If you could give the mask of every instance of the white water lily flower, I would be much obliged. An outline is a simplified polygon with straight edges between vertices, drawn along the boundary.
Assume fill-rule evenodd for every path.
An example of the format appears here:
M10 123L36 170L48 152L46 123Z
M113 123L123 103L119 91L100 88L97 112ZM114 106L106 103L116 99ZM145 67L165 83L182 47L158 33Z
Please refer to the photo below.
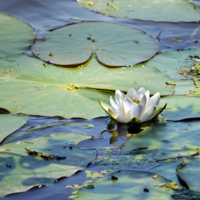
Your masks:
M119 122L124 123L140 123L148 121L156 117L165 109L166 105L161 109L157 111L157 106L159 102L160 98L160 94L159 92L150 97L150 92L145 90L142 86L137 92L134 88L129 89L129 90L126 95L120 91L118 90L115 91L115 102L112 97L111 95L110 100L111 106L110 106L105 103L101 101L100 100L100 104L102 107L111 117Z

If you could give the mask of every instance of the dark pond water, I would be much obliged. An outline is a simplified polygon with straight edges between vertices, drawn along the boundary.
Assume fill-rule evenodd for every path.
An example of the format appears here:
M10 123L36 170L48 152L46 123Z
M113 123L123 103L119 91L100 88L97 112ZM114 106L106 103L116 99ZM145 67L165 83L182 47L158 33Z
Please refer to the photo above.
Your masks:
M150 21L146 21L123 19L105 16L86 9L82 7L79 7L78 3L74 0L0 0L0 11L16 17L31 25L35 30L38 37L47 33L51 30L73 23L84 21L102 21L122 24L142 30L156 39L159 47L159 52L171 50L180 50L192 47L200 47L200 36L199 32L200 26L200 22L188 23L158 23ZM66 119L54 117L29 116L28 123L23 127L15 132L3 141L3 144L16 141L35 138L56 133L76 133L89 134L93 136L93 139L84 141L78 144L81 148L90 147L95 147L98 151L98 156L105 154L101 147L117 147L121 145L126 141L128 132L126 126L120 126L116 124L108 125L109 119L108 117L104 117L90 120L78 119ZM67 185L82 184L86 179L84 170L68 178L64 178L55 182L52 186L47 187L35 188L23 193L9 195L1 199L12 200L16 199L25 200L46 199L51 200L55 199L66 200L73 190L65 187ZM109 167L103 166L100 167L92 164L86 169L92 171L100 171ZM133 128L128 129L133 133L137 133L140 131ZM95 125L91 128L84 128L89 124ZM174 42L174 39L178 39L182 41L179 43ZM117 149L115 154L118 155ZM199 1L195 2L199 5Z

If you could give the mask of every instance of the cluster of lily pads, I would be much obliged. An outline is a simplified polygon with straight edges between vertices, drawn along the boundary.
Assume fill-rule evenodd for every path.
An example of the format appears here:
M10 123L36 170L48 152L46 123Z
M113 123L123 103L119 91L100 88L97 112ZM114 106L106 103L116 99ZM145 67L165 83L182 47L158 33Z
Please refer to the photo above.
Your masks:
M50 185L59 178L71 176L78 171L86 169L86 177L92 179L81 186L67 186L76 190L69 198L92 199L119 199L123 197L134 199L200 199L198 168L200 164L199 155L199 127L200 108L199 87L199 78L200 48L193 48L182 51L170 51L158 54L158 45L152 37L139 30L122 25L103 22L81 22L57 29L44 36L37 36L31 27L23 22L8 15L0 13L0 26L2 27L0 41L0 108L9 112L9 114L0 114L0 144L0 196L18 192L24 192L35 186ZM82 140L92 140L93 136L77 133L60 133L32 139L7 143L10 134L24 125L28 120L28 115L55 116L66 118L80 118L89 119L106 116L106 112L114 119L120 122L138 124L142 131L138 134L133 131L130 139L118 148L118 153L112 153L96 158L98 151L92 148L83 149L78 146ZM105 0L91 1L79 0L80 5L95 11L108 15L133 19L164 21L195 21L199 19L200 13L200 8L191 1L159 1L158 5L151 1L133 1L131 6L130 1ZM87 171L87 165L92 162L99 166L108 166L109 171L93 172ZM142 123L156 118L162 111L162 116L159 121L147 124ZM166 15L162 12L162 18L157 17L161 6L166 8ZM176 12L177 17L172 19L169 12ZM93 125L87 123L86 128L95 130ZM111 131L113 133L119 132L119 128ZM181 184L177 176L186 184ZM110 98L111 106L107 105ZM30 129L25 132L31 133Z

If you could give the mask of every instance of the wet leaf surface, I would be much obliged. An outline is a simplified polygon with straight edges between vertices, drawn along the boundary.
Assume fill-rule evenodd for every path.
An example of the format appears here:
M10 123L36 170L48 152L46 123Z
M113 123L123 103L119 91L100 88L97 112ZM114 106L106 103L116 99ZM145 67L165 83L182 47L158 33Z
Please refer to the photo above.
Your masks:
M169 96L161 98L159 106L165 105L165 103L167 103L167 107L163 112L162 114L166 120L177 120L192 119L199 118L200 116L200 105L199 103L200 99L199 97L187 96L180 96L176 95L178 96Z
M159 199L172 199L171 196L175 192L172 190L167 191L160 187L155 186L163 183L169 184L171 181L159 175L156 179L152 179L153 173L128 170L121 170L111 174L103 178L96 180L91 183L95 187L92 189L82 188L78 193L78 199L115 199L150 199L154 200Z
M200 179L199 174L200 162L200 158L198 157L194 157L196 158L188 158L183 161L178 167L177 165L177 173L180 178L185 182L190 189L190 190L197 191L199 192L200 190L200 183L199 185Z
M194 3L184 0L176 1L164 0L166 1L159 0L155 2L154 1L144 0L142 2L135 0L130 2L129 0L119 1L105 0L91 1L94 5L89 5L87 0L76 0L80 5L92 10L96 11L100 13L104 13L105 15L109 15L117 17L135 19L145 20L158 21L163 21L178 22L183 21L187 22L194 21L198 21L200 16L200 9L198 6L194 8Z
M191 93L196 90L195 87L193 79L194 78L193 74L198 76L200 75L193 73L191 70L191 73L181 73L185 70L190 70L194 67L196 63L195 58L190 57L193 56L191 55L196 56L200 55L200 49L198 48L193 48L195 49L190 49L182 51L171 51L160 54L156 56L148 62L147 62L146 66L153 67L154 67L160 70L161 72L166 74L170 76L175 83L176 85L175 91L175 95L186 94Z
M144 33L136 29L130 28L126 26L121 26L116 24L101 22L87 22L83 23L80 23L61 28L54 31L45 36L51 39L44 42L38 42L33 46L32 50L35 56L43 60L54 64L66 66L71 65L78 65L83 63L87 61L91 56L93 51L95 51L97 56L98 61L102 63L111 67L117 67L130 65L134 65L138 63L143 62L149 59L154 56L157 51L157 45L155 41L150 37Z
M19 20L13 17L6 14L0 13L0 25L1 29L0 46L0 58L13 55L20 54L21 54L27 51L29 47L33 42L35 36L33 34L33 30L30 26Z
M200 136L199 133L199 121L183 122L171 122L155 125L151 128L144 131L130 138L121 148L121 155L134 155L145 154L151 156L155 160L162 160L170 158L182 157L196 154L199 150L200 146L198 141ZM164 139L170 142L163 142Z
M50 185L57 179L61 177L67 177L72 175L79 170L84 169L89 163L95 159L96 155L96 150L92 149L79 149L76 144L82 140L91 138L91 136L72 133L70 134L57 134L49 136L7 144L0 147L0 175L1 173L0 186L1 186L0 197L11 193L18 192L26 191L34 186L45 185ZM28 153L27 148L33 151L42 153L42 155L38 155L35 153Z
M13 132L15 131L24 125L25 125L28 119L28 116L24 115L18 115L4 114L0 114L0 143Z
M172 161L170 160L166 160L166 162L157 166L154 167L147 171L155 174L158 174L170 180L179 184L181 184L177 175L176 170L177 166L183 161L181 160Z
M140 88L142 85L154 93L158 91L165 95L173 93L173 87L167 88L165 86L165 82L170 79L166 75L162 74L156 69L142 67L118 68L111 69L101 65L94 59L82 67L70 68L57 67L52 65L44 66L43 63L36 59L23 55L11 57L0 60L0 64L4 66L2 71L6 70L10 73L4 73L0 75L0 89L2 92L0 99L1 103L1 107L8 109L11 113L17 113L19 112L33 115L60 116L67 118L75 117L88 118L92 118L100 116L105 116L106 114L100 106L98 102L101 100L108 103L109 99L114 93L109 91L118 89L126 91L131 87ZM30 73L30 69L34 69L34 70ZM13 68L12 72L8 71ZM130 78L130 82L126 80Z

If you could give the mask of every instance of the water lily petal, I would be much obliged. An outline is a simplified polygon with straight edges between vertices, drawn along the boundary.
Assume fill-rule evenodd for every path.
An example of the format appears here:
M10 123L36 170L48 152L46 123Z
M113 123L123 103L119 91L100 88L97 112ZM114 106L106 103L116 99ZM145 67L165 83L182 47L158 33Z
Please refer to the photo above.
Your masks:
M143 95L142 99L141 100L140 105L142 105L144 112L146 107L146 106L148 102L147 103L147 99L146 95Z
M115 100L117 105L121 108L123 105L123 100L125 96L126 95L119 90L116 90L115 93Z
M112 97L111 95L110 97L110 102L113 109L114 110L116 111L119 110L119 107L115 102Z
M138 91L137 93L139 94L137 95L142 94L144 95L146 92L146 91L142 86Z
M144 112L147 111L148 103L149 105L149 100L150 98L149 99L150 95L149 89L148 92L147 90L145 94L146 98L146 104L144 110Z
M143 122L150 120L150 119L156 110L156 106L154 106L152 107L140 117L140 120Z
M126 123L130 120L126 118L122 110L118 109L120 110L117 112L114 111L115 117L116 115L116 119L118 122L125 123Z
M157 106L159 102L160 98L160 93L159 92L155 94L149 99L149 100L146 110L147 112L151 107L156 106Z
M127 96L132 100L134 100L138 98L138 94L134 88L130 88L127 93Z
M140 119L141 114L142 115L144 108L142 105L132 102L134 103L134 107L132 109L130 113L130 117L131 119L136 118Z
M130 111L134 108L134 102L132 102L132 101L129 97L125 97L123 101L123 108L124 114L126 117L126 118L130 120L131 118L130 117L130 113L129 115Z
M139 94L137 98L138 101L139 99L140 103L142 98L143 98L143 94Z

